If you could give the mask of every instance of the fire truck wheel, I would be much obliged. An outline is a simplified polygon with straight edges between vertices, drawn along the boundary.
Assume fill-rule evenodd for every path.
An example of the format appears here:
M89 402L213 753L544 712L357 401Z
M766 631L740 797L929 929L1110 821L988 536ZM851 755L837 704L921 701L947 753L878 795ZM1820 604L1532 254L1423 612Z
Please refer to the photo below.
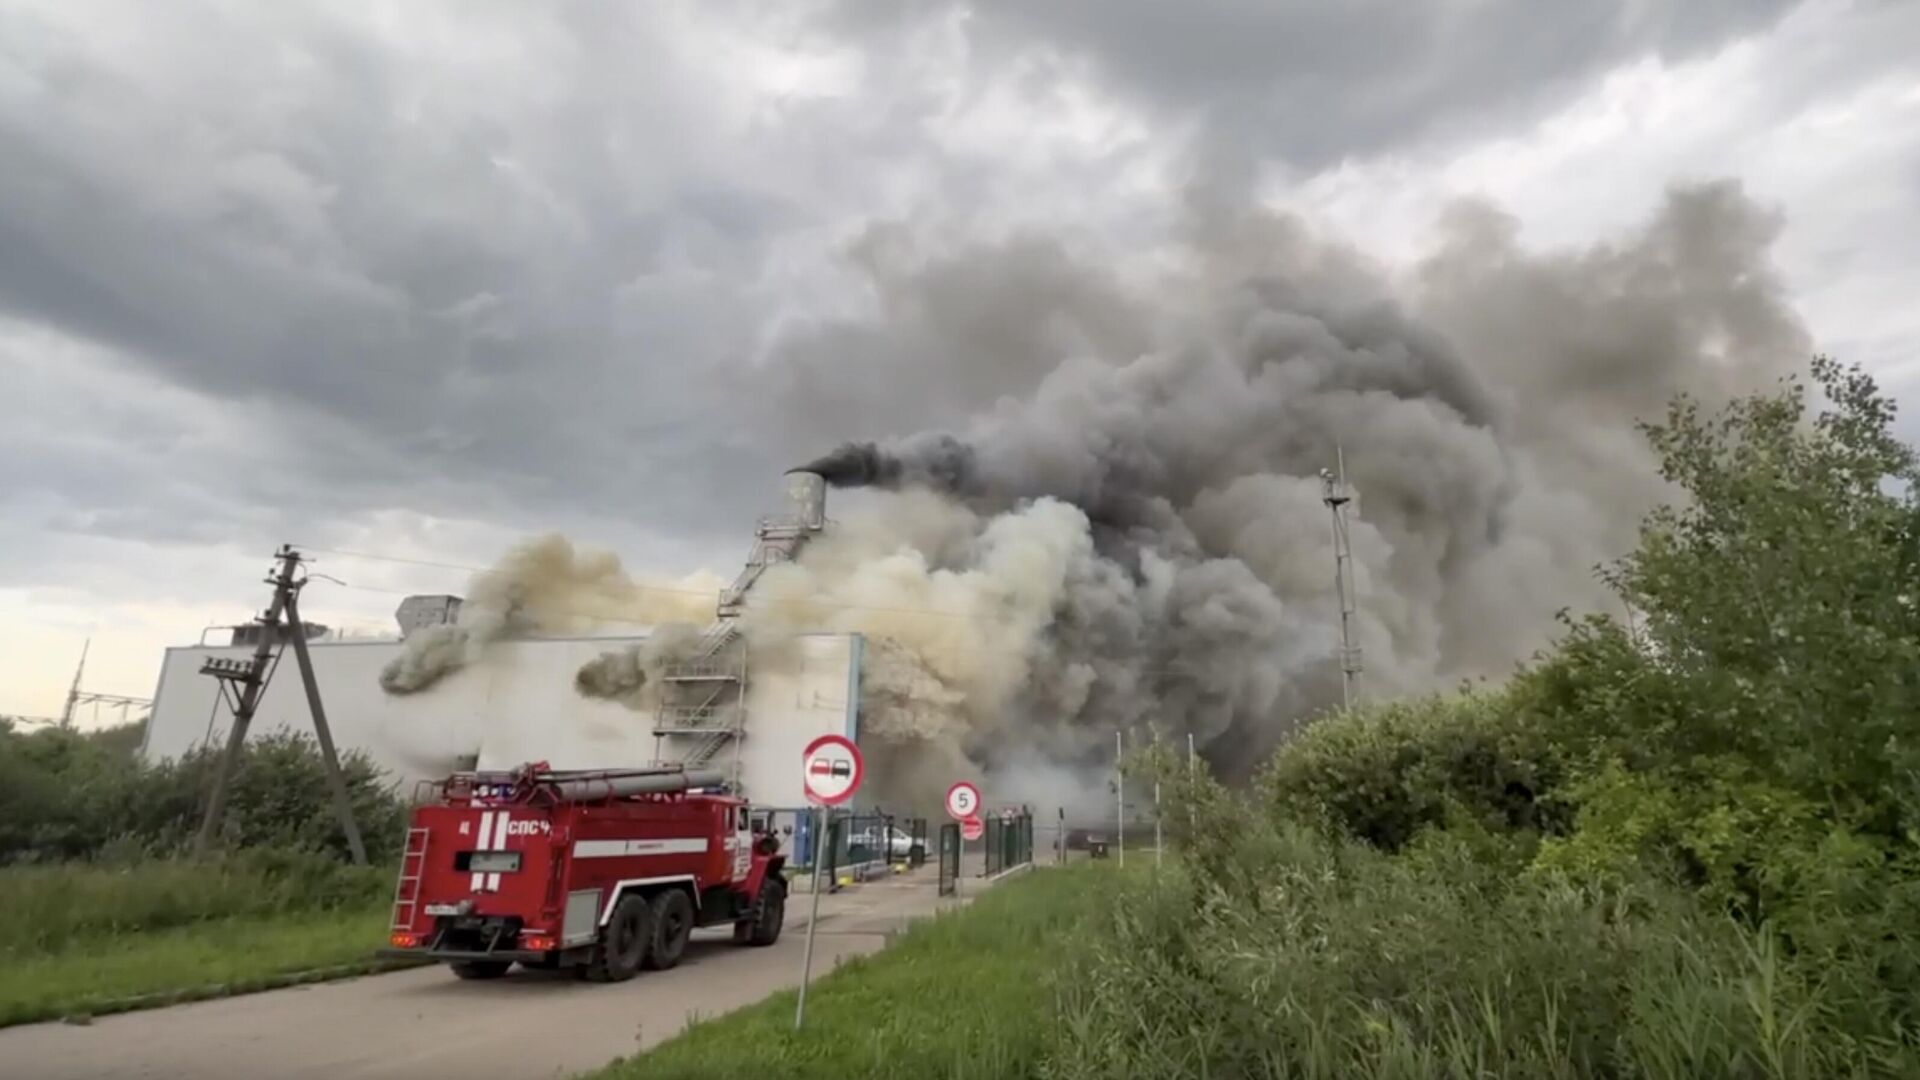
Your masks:
M683 954L690 935L694 920L693 906L686 892L679 889L667 889L654 896L652 909L653 941L645 965L654 970L665 970L676 966Z
M786 894L786 884L783 878L770 875L763 885L760 903L756 905L754 917L743 925L747 931L744 937L736 932L736 940L755 946L770 946L779 940L784 921L784 905Z
M448 965L457 977L467 980L481 980L498 978L506 974L512 965L511 961L471 960L467 961L452 961Z
M583 977L596 982L616 982L631 979L639 970L649 946L653 924L652 911L646 898L637 894L628 894L618 902L587 964L582 970Z

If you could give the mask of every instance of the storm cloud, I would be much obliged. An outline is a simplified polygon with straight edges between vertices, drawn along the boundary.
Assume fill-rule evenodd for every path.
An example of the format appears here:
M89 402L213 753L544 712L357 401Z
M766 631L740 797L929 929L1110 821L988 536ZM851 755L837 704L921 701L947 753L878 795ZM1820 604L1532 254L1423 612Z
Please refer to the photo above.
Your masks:
M1581 279L1449 315L1444 281L1408 290L1409 256L1550 247L1591 264L1607 257L1592 241L1647 218L1669 180L1734 173L1791 224L1775 247L1826 346L1882 366L1903 363L1916 163L1914 6L1870 3L1434 4L1201 4L1054 4L701 3L480 9L450 2L362 5L14 1L0 17L0 394L29 402L0 433L0 590L26 711L64 692L38 642L72 655L91 625L142 626L138 642L99 644L94 670L124 693L148 693L157 649L257 607L258 559L283 540L473 564L524 536L556 529L672 577L740 544L786 468L840 444L969 429L1009 401L1032 401L1064 360L1113 368L1202 339L1167 329L1169 311L1230 325L1227 302L1294 310L1232 292L1250 260L1285 246L1249 236L1241 253L1204 230L1344 232L1366 255L1291 245L1295 258L1352 263L1402 321L1445 341L1476 373L1447 399L1517 428L1533 418L1503 409L1504 379L1530 377L1508 321ZM325 570L358 588L315 585L316 618L388 626L396 592L459 589L461 572L334 560ZM1427 233L1453 197L1493 188L1522 225L1468 212ZM1597 422L1552 461L1566 471L1615 449ZM1214 284L1194 277L1197 251L1222 259ZM1651 401L1665 375L1621 381ZM1350 336L1360 314L1322 313ZM1049 461L1042 489L1074 471ZM982 443L978 477L1001 466ZM1498 277L1494 260L1456 270Z

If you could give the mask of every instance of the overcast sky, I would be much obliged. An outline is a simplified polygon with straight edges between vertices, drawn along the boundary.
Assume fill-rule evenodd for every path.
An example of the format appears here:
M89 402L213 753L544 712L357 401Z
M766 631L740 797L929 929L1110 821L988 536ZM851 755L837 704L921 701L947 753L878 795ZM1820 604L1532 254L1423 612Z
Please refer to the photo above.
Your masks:
M1455 0L1412 6L1393 0L1056 0L540 4L0 0L0 673L0 712L56 713L83 640L94 638L91 690L150 695L161 649L259 608L267 556L282 541L460 564L486 563L516 538L552 529L619 551L642 576L735 569L784 469L834 442L957 422L1078 345L1132 341L1129 314L1098 282L1151 264L1192 184L1207 182L1303 217L1394 268L1418 258L1449 200L1480 195L1514 214L1529 247L1586 246L1645 217L1671 182L1732 176L1786 222L1774 253L1818 348L1868 365L1909 404L1920 398L1920 4L1898 0ZM401 592L461 590L461 572L326 556L306 614L323 622L384 630ZM905 369L938 393L888 395ZM1020 320L969 318L1023 304Z

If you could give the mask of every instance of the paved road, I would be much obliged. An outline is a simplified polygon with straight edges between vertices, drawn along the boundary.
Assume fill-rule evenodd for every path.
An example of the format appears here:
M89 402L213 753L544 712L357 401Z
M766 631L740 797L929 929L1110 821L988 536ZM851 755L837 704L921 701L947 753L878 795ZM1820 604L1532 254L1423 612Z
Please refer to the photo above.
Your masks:
M613 985L585 984L565 974L518 972L492 983L463 982L439 966L97 1019L89 1026L44 1024L0 1030L0 1078L27 1080L174 1080L272 1077L294 1080L565 1077L664 1041L691 1021L727 1012L799 982L811 896L794 893L781 942L764 949L735 947L725 931L698 931L680 967ZM911 919L956 903L936 897L934 866L822 897L814 966L817 977L848 957L876 951ZM981 891L976 884L959 902Z

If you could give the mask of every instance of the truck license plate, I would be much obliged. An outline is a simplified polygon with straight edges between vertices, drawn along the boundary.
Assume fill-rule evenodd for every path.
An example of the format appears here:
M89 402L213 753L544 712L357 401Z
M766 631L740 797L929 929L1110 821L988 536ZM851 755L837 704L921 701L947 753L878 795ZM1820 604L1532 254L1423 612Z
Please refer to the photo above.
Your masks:
M429 916L457 915L461 914L459 904L430 904L425 907L425 913Z

